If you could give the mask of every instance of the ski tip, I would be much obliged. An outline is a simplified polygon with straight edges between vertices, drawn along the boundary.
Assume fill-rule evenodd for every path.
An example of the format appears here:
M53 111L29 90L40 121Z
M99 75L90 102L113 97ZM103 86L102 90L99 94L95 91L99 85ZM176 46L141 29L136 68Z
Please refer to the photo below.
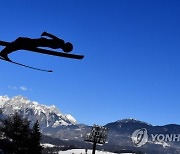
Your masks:
M54 72L52 70L48 70L49 74L50 73Z

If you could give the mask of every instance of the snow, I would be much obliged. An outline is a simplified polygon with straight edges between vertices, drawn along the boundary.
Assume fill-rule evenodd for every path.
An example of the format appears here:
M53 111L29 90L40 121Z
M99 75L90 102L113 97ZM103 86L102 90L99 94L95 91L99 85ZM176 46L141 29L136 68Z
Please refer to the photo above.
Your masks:
M86 154L85 149L73 149L71 150L63 151L59 151L59 154L73 154L71 153L76 154L85 154L85 152ZM113 153L101 151L96 151L96 154L115 154ZM87 153L88 154L92 154L92 150L88 150Z
M9 98L6 94L5 96L0 96L0 108L2 108L5 102L6 102L10 99Z
M70 149L72 150L63 151L59 151L59 154L86 154L86 153L85 149ZM98 154L115 154L115 153L103 151L99 151L97 149L95 153ZM87 153L88 154L92 154L92 150L88 150ZM120 153L123 154L133 154L131 153Z
M61 140L68 141L69 141L69 139L63 139Z
M74 129L77 131L81 131L83 129L77 128L79 129Z
M11 108L13 108L13 110L17 110L20 109L16 106Z
M52 109L56 108L55 105L51 105L50 108Z
M64 125L64 126L73 125L77 123L74 117L69 114L66 115L66 114L61 113L59 109L54 105L49 106L41 104L35 101L31 101L26 98L22 96L16 96L12 98L10 98L7 96L0 96L0 108L2 108L2 111L4 115L10 115L15 113L16 112L21 111L21 112L23 115L23 117L27 117L29 121L31 121L33 124L37 120L39 121L40 125L41 128L48 127L56 127Z
M43 147L46 148L51 148L55 147L55 145L47 143L45 143L40 145Z
M71 115L69 114L64 115L68 118L68 120L74 124L77 124L77 122L75 118Z
M35 101L31 102L35 105L39 105L39 103Z
M127 119L123 119L115 121L115 122L120 123L127 123L131 122L136 123L140 123L145 124L151 126L151 124L141 121L138 120L133 118L125 118Z

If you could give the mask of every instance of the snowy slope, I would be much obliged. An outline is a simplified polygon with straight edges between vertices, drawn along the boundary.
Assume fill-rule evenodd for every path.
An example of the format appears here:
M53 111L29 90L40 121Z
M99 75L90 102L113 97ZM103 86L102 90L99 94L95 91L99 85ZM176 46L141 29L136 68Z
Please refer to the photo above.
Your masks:
M86 154L85 149L71 149L73 150L61 151L60 150L59 154ZM103 151L99 151L97 149L95 153L98 154L116 154L114 153ZM88 150L87 153L88 154L92 154L92 150ZM125 153L127 154L133 154L131 153ZM120 153L123 154L124 154L124 153Z
M16 112L17 112L24 117L28 118L32 123L36 122L36 120L38 120L40 124L41 128L52 127L56 127L64 125L66 126L69 125L73 125L77 123L77 122L74 117L69 114L66 114L66 115L60 112L60 110L53 105L51 106L47 106L34 101L31 101L26 98L22 96L16 96L12 98L10 98L7 96L0 96L0 107L2 111L3 115L10 115L15 113Z
M2 108L4 104L4 102L8 101L9 100L8 96L0 96L0 108Z

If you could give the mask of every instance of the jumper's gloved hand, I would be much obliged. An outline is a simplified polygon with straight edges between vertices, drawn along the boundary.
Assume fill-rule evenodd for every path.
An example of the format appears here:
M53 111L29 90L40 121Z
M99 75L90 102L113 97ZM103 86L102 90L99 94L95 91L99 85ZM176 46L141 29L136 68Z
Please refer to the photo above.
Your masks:
M42 36L47 36L47 32L44 31L41 35Z

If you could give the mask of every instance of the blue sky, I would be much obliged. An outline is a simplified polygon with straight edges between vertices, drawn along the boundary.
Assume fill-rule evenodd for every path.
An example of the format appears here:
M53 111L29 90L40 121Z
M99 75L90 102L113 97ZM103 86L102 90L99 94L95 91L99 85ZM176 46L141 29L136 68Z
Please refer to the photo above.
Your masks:
M55 104L62 112L72 114L80 123L93 124L105 124L109 122L131 117L148 122L155 125L161 125L171 123L175 123L180 124L179 114L180 100L180 15L180 1L176 0L169 1L167 0L112 0L90 0L58 0L50 1L46 0L30 1L17 0L19 1L2 0L0 6L1 21L0 36L0 40L11 41L20 36L38 38L43 31L47 31L73 43L74 47L73 53L80 54L84 54L85 58L81 61L38 54L25 51L18 51L10 55L13 60L33 66L55 70L51 74L32 70L8 63L0 61L1 74L0 75L0 95L7 95L11 97L18 95L22 95L32 100L49 105Z

